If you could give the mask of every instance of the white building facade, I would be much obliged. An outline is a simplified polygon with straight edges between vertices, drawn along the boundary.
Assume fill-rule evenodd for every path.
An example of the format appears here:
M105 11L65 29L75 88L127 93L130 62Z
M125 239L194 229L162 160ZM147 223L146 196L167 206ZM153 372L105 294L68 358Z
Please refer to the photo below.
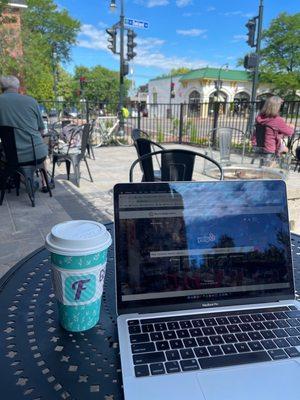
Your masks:
M148 82L148 97L147 102L149 109L155 111L156 107L159 114L164 113L169 109L174 109L176 105L183 103L187 104L190 112L204 117L208 115L211 105L215 101L224 102L224 108L226 103L237 102L246 102L250 100L251 96L252 80L250 75L246 71L232 70L222 70L215 68L201 68L203 69L194 70L186 74L169 77L154 79ZM270 93L270 89L265 85L260 85L257 92L258 97L266 96ZM168 106L160 107L161 103ZM219 87L218 91L215 87Z

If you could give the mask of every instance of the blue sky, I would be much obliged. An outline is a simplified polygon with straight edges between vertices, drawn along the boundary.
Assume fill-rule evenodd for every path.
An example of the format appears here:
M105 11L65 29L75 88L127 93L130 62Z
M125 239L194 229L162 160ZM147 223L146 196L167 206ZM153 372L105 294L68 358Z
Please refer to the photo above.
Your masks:
M184 66L192 68L200 68L204 66L218 66L228 63L230 67L235 68L238 58L243 56L250 49L246 43L246 31L245 24L250 17L258 14L259 0L164 0L124 0L126 17L149 22L149 30L136 29L138 45L136 49L137 55L131 64L131 74L129 78L139 85L160 74L168 72L172 68ZM82 24L81 32L78 37L78 42L72 51L72 61L67 67L71 72L75 65L93 66L98 64L111 69L118 70L118 58L107 49L107 37L104 30L118 21L120 0L116 0L117 10L113 15L109 10L110 0L59 0L58 4L60 8L66 8L72 16L80 20ZM264 0L264 27L268 27L270 21L281 12L294 13L299 12L299 0Z

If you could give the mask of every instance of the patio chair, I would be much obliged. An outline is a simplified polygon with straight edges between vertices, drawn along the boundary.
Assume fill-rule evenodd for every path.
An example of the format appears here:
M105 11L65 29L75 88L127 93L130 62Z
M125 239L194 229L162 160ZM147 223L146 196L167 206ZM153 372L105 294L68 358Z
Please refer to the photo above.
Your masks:
M134 140L134 145L136 149L137 153L137 156L140 158L145 155L157 151L161 150L165 150L164 147L157 143L146 138L139 137ZM144 160L141 164L141 169L144 176L144 170L153 170L153 162L152 158L151 158ZM160 162L157 156L156 157L156 162L159 168L159 170L154 170L155 181L156 180L160 180L161 176L161 170L160 172L161 167ZM140 130L138 130L139 132L140 134Z
M298 146L295 151L296 159L296 163L294 171L294 173L297 169L298 167L298 172L300 172L300 146Z
M142 169L143 162L151 159L155 156L161 156L161 181L192 181L193 176L195 161L197 157L211 162L217 168L220 173L219 179L223 181L223 171L221 165L216 161L205 154L183 149L170 149L168 150L162 150L147 154L134 161L130 168L129 175L129 181L133 183L133 175L134 169L137 164L140 164ZM151 163L147 163L147 168L143 169L145 182L154 182L155 178L153 168Z
M21 175L24 179L25 185L27 193L31 202L32 207L35 207L34 174L38 175L40 172L43 175L50 197L52 197L51 189L49 185L48 176L44 166L44 161L40 162L36 159L35 149L32 136L31 139L33 158L32 162L19 163L18 158L15 137L14 127L4 126L0 126L0 137L4 155L4 157L1 161L0 174L0 188L1 192L0 199L0 205L2 205L8 181L11 180L15 183L17 197L19 195L20 181Z
M67 178L69 181L70 175L70 171L71 163L74 171L76 185L79 187L80 185L80 162L84 160L90 179L90 181L93 182L86 155L87 151L87 145L89 137L90 131L90 127L89 123L84 125L79 128L82 130L81 142L78 147L72 147L72 142L74 135L78 133L76 129L70 137L69 142L66 147L53 153L53 160L52 179L54 179L55 171L55 167L56 163L65 162L66 164Z
M211 158L213 155L213 150L217 150L220 153L218 161L223 166L229 166L234 163L231 158L232 150L237 146L241 146L241 163L243 164L244 161L246 133L240 129L232 127L225 126L212 129L209 133L209 154Z
M149 134L145 131L142 130L138 128L134 128L133 130L132 128L132 132L131 136L133 140L134 141L140 138L143 138L150 139Z

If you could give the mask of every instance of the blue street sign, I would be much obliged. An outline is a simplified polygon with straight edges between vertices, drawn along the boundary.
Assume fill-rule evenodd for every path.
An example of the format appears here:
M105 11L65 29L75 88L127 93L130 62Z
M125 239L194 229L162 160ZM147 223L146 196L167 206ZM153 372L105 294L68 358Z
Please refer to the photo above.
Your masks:
M135 28L146 29L150 28L149 27L149 23L144 21L141 21L133 19L125 18L125 25Z

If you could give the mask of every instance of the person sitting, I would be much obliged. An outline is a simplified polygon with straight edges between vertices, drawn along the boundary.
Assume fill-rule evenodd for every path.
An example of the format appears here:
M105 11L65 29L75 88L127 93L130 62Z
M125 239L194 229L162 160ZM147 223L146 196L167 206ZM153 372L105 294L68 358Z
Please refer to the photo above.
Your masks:
M283 118L279 115L281 106L284 101L278 96L271 96L266 100L262 109L258 116L256 118L256 122L257 124L266 126L265 135L265 140L263 150L265 154L276 155L280 155L289 151L283 142L283 138L286 137L292 136L294 132L294 126L285 122ZM256 147L256 138L254 133L252 140L252 144Z
M39 164L44 162L45 170L46 168L45 161L49 150L43 140L42 135L45 128L42 116L38 104L35 99L29 96L19 94L20 83L19 79L14 76L2 76L0 79L0 86L2 90L0 97L0 126L9 126L14 128L17 153L19 163L23 165L30 165L35 164L32 142L33 140L36 161ZM42 192L48 191L42 176Z

